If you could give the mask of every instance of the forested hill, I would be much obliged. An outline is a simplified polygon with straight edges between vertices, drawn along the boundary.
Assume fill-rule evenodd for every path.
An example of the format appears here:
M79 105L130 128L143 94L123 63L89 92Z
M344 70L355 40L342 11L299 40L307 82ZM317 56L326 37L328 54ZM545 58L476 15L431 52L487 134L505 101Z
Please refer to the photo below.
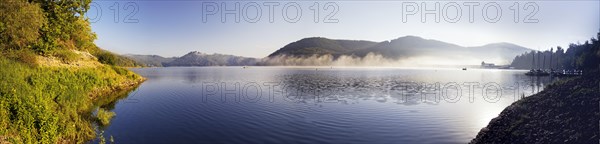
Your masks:
M97 127L107 125L114 113L102 106L103 103L111 102L105 94L129 89L142 82L144 78L120 66L137 66L136 62L129 59L98 48L94 43L96 36L91 29L90 24L84 16L86 12L90 7L91 0L2 0L0 6L0 143L86 143L96 137Z
M570 44L566 50L558 46L556 49L552 48L550 50L542 51L531 51L527 53L522 54L514 58L510 66L520 69L543 69L566 70L581 70L587 67L592 67L596 64L591 63L595 57L593 55L592 51L598 49L598 38L600 38L600 32L597 38L592 38L582 44Z
M259 61L258 59L238 56L231 55L217 54L210 54L202 53L197 51L193 51L181 57L176 58L172 61L163 63L164 66L254 66Z
M151 67L161 67L165 66L163 64L170 62L177 58L178 57L164 57L157 55L146 55L128 54L124 55L124 56L136 61L137 62L144 66Z
M331 55L336 56L349 54L354 51L374 46L376 42L367 41L341 40L334 40L326 38L318 37L313 37L309 38L305 38L291 43L272 53L267 57L273 57L281 55L294 56L303 57L301 56L324 55Z
M395 60L419 57L431 57L440 60L447 59L467 61L473 62L477 64L482 61L489 61L502 64L509 64L512 59L516 56L531 50L527 48L513 44L507 43L494 43L481 46L471 47L465 47L454 44L436 40L423 38L415 36L404 36L393 40L380 42L375 42L360 40L339 40L317 37L305 38L288 44L276 51L270 54L267 58L284 57L292 58L330 55L336 58L342 56L353 56L364 57L369 54L381 55L384 58Z

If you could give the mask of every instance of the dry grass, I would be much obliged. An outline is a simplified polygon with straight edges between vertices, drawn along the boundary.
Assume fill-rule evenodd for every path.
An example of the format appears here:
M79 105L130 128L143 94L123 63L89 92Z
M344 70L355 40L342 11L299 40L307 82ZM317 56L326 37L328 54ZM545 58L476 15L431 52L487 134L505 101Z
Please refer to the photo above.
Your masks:
M98 62L96 57L87 52L83 52L74 50L70 50L70 52L77 58L74 60L66 61L62 58L55 57L49 56L50 57L44 56L36 56L36 63L43 67L65 67L69 68L74 67L95 67L104 66L99 62Z

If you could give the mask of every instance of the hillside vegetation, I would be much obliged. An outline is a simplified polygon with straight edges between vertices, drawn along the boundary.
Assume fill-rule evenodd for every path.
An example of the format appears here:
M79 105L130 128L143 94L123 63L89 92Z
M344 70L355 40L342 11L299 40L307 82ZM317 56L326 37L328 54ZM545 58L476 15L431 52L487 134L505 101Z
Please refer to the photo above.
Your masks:
M179 57L173 57L167 58L156 55L136 55L131 54L127 55L123 55L139 63L143 66L150 67L161 67L165 66L162 64L168 63Z
M553 47L549 50L543 51L533 51L519 55L513 59L511 66L520 69L543 69L566 70L581 70L586 68L593 67L598 63L598 59L594 55L597 53L594 53L598 48L600 34L599 32L598 38L592 38L588 41L586 41L582 44L577 44L571 43L566 51L558 45L555 51Z
M209 54L193 51L181 57L170 60L172 61L162 63L163 66L250 66L255 65L259 61L258 59L238 56L219 54Z
M571 63L573 67L583 70L584 75L556 82L548 86L542 91L536 94L522 99L512 104L506 108L484 128L478 134L471 142L475 144L504 143L597 143L600 138L600 133L598 126L600 119L599 98L600 88L600 42L594 37L591 43L587 42L584 44L570 46L564 59L568 56L570 60L560 61L566 64ZM600 32L597 37L600 38Z
M40 66L34 67L18 62L4 58L0 60L0 74L0 82L0 123L0 142L25 143L37 142L48 143L66 142L68 143L83 142L95 138L95 132L92 123L96 120L91 115L95 100L101 95L139 83L143 78L123 68L115 66L100 65L92 67L50 67Z
M142 82L144 78L120 66L137 66L135 62L129 59L98 48L94 43L96 36L91 30L90 24L84 16L90 5L91 0L63 1L31 0L8 0L0 2L0 143L84 143L96 137L96 130L94 124L98 121L106 121L107 116L92 115L100 101L106 101L106 94L128 89Z

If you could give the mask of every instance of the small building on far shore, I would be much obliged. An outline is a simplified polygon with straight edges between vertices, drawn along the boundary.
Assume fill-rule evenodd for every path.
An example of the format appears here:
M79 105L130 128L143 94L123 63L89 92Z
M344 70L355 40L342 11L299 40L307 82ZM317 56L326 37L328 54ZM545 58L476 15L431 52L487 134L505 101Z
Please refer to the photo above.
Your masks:
M484 68L494 68L497 66L493 63L485 63L485 61L482 61L481 63L481 67Z
M487 63L484 61L482 61L480 67L480 68L491 69L515 69L511 67L509 66L511 65L497 65L493 63Z

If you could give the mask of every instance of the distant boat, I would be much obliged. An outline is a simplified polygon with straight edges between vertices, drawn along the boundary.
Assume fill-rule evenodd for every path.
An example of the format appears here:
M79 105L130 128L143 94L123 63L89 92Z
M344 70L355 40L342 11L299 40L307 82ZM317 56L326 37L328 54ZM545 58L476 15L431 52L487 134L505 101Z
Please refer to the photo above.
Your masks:
M467 70L467 68L462 68L462 70Z

